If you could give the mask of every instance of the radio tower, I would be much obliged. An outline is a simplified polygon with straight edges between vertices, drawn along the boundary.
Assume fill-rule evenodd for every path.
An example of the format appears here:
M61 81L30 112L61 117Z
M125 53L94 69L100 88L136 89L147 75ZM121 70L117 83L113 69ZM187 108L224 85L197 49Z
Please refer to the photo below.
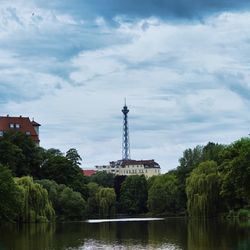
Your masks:
M123 132L122 149L122 159L124 160L126 160L130 159L130 150L129 137L128 120L128 116L129 110L126 105L126 98L125 100L125 104L122 110L123 115Z

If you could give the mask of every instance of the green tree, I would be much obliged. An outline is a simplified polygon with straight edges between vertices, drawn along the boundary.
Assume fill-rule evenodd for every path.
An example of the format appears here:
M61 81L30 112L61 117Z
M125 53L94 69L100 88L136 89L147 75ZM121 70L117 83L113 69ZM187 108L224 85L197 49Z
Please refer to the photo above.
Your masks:
M194 169L201 163L205 161L215 161L219 166L223 160L221 155L225 147L226 146L221 144L210 142L206 144L208 145L203 146L199 146L199 145L192 149L187 149L183 152L183 156L181 157L179 161L180 165L177 168L175 172L177 177L178 183L178 204L179 210L183 212L185 209L186 211L187 198L185 188L186 190L186 180L189 176L193 169Z
M87 181L86 177L84 177L82 173L81 168L73 164L72 165L72 161L65 157L60 155L50 155L50 157L46 159L43 164L41 170L41 178L44 179L48 179L53 180L57 183L60 184L64 184L69 187L73 189L75 191L80 192L85 199L87 198L87 194L88 190L86 185Z
M106 171L99 171L97 172L93 175L90 177L90 182L94 182L98 184L100 186L113 188L114 186L114 181L115 175L111 173L107 173Z
M220 170L223 178L222 182L222 186L221 195L225 200L228 210L235 209L239 209L245 207L250 207L250 146L250 138L243 138L228 146L223 152L222 156L224 160L220 166Z
M44 150L44 159L47 159L51 157L59 156L63 156L63 154L59 149L51 148L50 149Z
M86 215L86 202L82 197L80 193L74 191L70 188L65 185L61 184L58 184L54 181L43 179L44 180L39 180L36 182L43 186L47 191L50 199L52 203L55 210L57 219L64 221L65 220L79 220L85 217Z
M61 213L65 216L64 219L76 220L85 216L85 211L86 203L79 192L74 192L71 188L67 187L65 188L64 188L59 197L59 201L58 201L61 205Z
M218 171L217 163L213 161L207 161L202 163L196 168L192 171L190 177L187 178L186 183L186 189L188 201L187 202L187 206L189 215L192 216L204 217L215 216L219 212L220 206L220 196L219 198L221 180Z
M186 184L186 179L194 168L198 166L202 161L203 156L202 153L203 149L202 146L197 145L194 149L186 149L183 153L183 155L179 160L180 165L177 168L176 172L178 183L179 195L178 200L179 206L179 210L186 210L187 197L186 194L185 189L186 187L185 182Z
M121 188L120 199L121 207L124 213L125 212L131 214L135 214L142 213L147 211L147 205L146 207L148 195L147 186L147 182L145 178L145 176L141 175L142 176L135 175L133 176L128 176L122 184Z
M51 203L49 200L47 191L39 184L34 182L32 177L23 177L19 178L16 178L15 181L20 188L22 189L24 196L24 204L22 212L20 216L20 220L24 222L34 222L49 221L53 220L55 216L55 212Z
M222 153L226 146L221 144L210 142L208 144L203 147L202 154L203 155L202 157L203 161L212 161L210 160L217 162L218 166L219 165L221 164L223 159L222 157Z
M39 177L40 171L40 166L42 162L41 150L33 141L30 137L21 132L6 132L0 140L0 163L1 163L9 167L12 171L13 175L18 177L27 175L31 175L35 177Z
M81 164L82 159L78 153L76 149L72 148L70 149L66 152L66 158L71 161L74 166L78 166L78 168Z
M163 175L155 177L153 183L152 183L148 193L148 208L151 213L156 214L175 214L177 211L178 204L177 203L178 192L177 179L174 173L168 173Z
M112 217L115 213L115 205L116 199L115 190L112 188L100 188L96 195L96 199L98 203L99 211L99 216L102 217L106 218L107 217Z
M98 202L96 196L96 195L99 191L100 188L97 183L91 182L87 184L88 190L88 197L86 211L88 215L89 216L91 217L97 215L99 212Z
M0 165L0 222L3 221L17 221L20 213L21 213L24 204L23 203L23 193L21 189L16 185L11 174L11 172L8 168L3 166L4 165Z

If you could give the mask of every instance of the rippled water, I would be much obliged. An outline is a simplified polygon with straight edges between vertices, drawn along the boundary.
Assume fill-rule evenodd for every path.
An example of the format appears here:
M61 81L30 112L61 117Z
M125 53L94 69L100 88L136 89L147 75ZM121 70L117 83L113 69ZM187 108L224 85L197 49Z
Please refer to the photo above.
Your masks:
M50 224L36 224L16 225L10 224L0 226L0 250L67 250L90 249L117 249L121 250L128 249L150 249L182 250L186 249L195 250L250 250L250 222L240 223L236 221L232 222L226 221L206 220L208 221L188 220L179 218L179 219L154 220L150 219L146 220L136 219L127 219L111 221L99 220L74 223Z

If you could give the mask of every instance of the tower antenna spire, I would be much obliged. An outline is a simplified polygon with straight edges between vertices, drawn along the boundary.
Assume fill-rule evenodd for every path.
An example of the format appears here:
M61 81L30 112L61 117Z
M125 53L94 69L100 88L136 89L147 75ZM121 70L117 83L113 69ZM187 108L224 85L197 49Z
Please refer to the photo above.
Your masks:
M126 101L126 97L125 100L124 106L122 110L123 116L123 131L122 148L122 159L126 160L130 159L130 151L129 136L128 121L128 117L129 109L127 108Z

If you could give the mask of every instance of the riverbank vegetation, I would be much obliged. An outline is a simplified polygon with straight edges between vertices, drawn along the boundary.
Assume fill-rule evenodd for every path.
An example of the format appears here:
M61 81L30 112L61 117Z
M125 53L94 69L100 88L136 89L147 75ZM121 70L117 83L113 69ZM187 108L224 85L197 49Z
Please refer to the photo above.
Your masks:
M185 215L196 217L211 217L223 215L230 218L235 217L246 219L250 218L250 138L243 138L229 145L223 145L209 142L206 146L197 146L192 149L186 149L179 161L179 166L167 173L147 179L143 176L117 176L103 172L99 172L90 177L83 176L80 166L81 158L76 149L70 149L64 154L58 149L46 149L36 146L29 137L21 133L5 133L0 140L0 221L27 222L41 222L57 220L65 221L70 220L79 220L87 218L108 217L113 217L117 214L134 215L145 214L166 216Z

